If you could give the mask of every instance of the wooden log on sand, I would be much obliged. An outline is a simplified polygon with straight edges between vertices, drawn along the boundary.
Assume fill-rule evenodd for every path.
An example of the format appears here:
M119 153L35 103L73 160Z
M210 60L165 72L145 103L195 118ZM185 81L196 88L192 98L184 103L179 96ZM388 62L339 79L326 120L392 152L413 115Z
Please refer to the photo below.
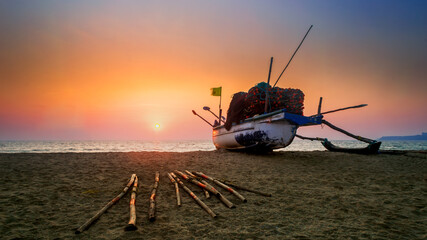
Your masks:
M204 194L205 192L205 196L208 200L210 197L209 191L207 191L207 190L203 188ZM184 170L188 175L194 178L197 178L197 176L196 176L189 171L188 170ZM203 183L206 185L208 184Z
M206 211L211 217L216 218L217 216L210 208L195 195L190 189L186 187L182 181L177 177L175 175L176 179L175 177L176 180L183 189L194 199L196 203Z
M177 200L177 206L181 206L181 199L179 191L179 187L178 184L174 178L171 174L172 173L168 173L168 176L170 180L175 187L176 196Z
M136 224L136 209L135 205L137 192L138 186L138 177L135 177L132 190L130 202L130 219L127 226L125 228L126 231L133 231L137 229Z
M247 202L247 200L239 193L230 187L221 182L214 178L206 175L201 172L195 172L196 175L214 182L216 184L221 187L225 189L236 196L237 197L243 202Z
M94 221L96 220L106 211L113 205L119 201L127 192L136 178L136 174L132 174L131 178L124 189L123 190L119 195L112 200L98 212L91 218L77 229L74 233L78 234L89 228Z
M151 222L155 221L156 216L155 215L155 202L156 194L159 182L159 173L160 172L156 171L155 176L155 181L150 197L150 204L148 214L148 218Z
M203 184L194 178L192 178L181 172L177 170L173 171L180 176L187 181L188 181L202 188L207 190L216 196L219 196L220 194L215 188L206 186L207 185Z

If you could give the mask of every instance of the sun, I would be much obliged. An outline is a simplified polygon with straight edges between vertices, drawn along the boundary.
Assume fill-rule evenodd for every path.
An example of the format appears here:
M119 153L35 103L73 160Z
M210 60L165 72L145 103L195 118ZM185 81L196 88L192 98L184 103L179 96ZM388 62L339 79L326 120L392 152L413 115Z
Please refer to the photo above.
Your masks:
M160 128L160 124L156 123L155 126L156 129L159 129Z

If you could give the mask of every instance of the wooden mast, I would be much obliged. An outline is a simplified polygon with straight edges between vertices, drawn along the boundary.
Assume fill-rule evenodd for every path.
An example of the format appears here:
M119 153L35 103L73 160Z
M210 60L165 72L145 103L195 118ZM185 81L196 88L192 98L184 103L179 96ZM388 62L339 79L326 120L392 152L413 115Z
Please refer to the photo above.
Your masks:
M275 87L277 83L280 79L282 75L285 71L289 65L295 55L304 41L306 37L310 31L313 26L314 25L311 25L304 37L295 51L287 64L284 69L279 76L274 85L273 88Z
M271 59L270 64L268 77L266 89L265 104L265 109L264 113L267 113L268 111L269 97L269 93L268 88L270 84L270 79L272 67L273 61L273 57L271 57Z

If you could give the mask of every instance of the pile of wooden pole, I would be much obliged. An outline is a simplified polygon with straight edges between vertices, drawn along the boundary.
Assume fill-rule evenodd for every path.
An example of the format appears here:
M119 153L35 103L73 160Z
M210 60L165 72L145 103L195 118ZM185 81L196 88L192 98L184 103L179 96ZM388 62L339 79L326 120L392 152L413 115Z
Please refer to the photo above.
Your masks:
M167 174L171 182L174 186L177 206L181 206L182 203L179 188L180 187L189 194L192 199L213 218L217 218L217 214L212 211L191 189L184 184L184 181L196 186L203 192L206 199L208 199L214 196L228 208L235 208L235 205L213 186L212 183L218 186L232 194L242 202L247 202L246 198L234 189L237 189L258 194L265 196L271 197L271 194L261 192L237 185L232 182L225 180L220 180L200 172L184 170L184 172L176 170ZM132 175L122 192L113 199L91 218L77 229L74 233L78 234L86 230L104 213L121 199L131 189L129 208L129 221L125 229L127 231L137 230L136 217L136 200L139 180L136 174L132 174ZM160 174L156 170L155 175L154 184L150 196L149 201L148 220L152 222L156 220L156 199L159 183Z
M235 205L229 200L220 192L207 181L209 181L231 193L241 201L245 203L247 200L240 193L233 189L233 188L266 196L271 197L271 194L261 192L244 187L241 187L229 181L221 180L215 178L207 175L201 172L192 172L184 169L185 174L181 171L176 170L173 172L167 174L175 188L177 200L177 205L181 207L181 202L178 185L193 198L196 203L201 207L211 216L215 218L217 215L192 191L184 184L183 180L196 186L200 188L205 194L205 198L209 199L211 195L217 197L223 204L229 208L235 208Z

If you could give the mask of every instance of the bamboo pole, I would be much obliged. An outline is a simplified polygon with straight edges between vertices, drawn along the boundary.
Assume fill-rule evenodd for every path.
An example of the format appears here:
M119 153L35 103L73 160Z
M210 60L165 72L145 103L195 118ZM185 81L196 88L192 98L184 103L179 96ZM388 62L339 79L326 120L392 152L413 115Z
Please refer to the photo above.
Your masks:
M105 206L99 211L91 218L77 229L74 234L78 234L89 228L94 221L96 220L106 211L113 205L119 201L127 192L134 181L136 177L136 174L132 174L131 178L121 193L113 199Z
M207 190L203 188L203 189L206 199L209 199L210 197L209 191L207 191ZM190 177L197 178L197 176L196 176L189 171L188 170L184 170ZM206 185L208 184L201 182Z
M324 98L320 97L319 102L318 108L318 112L317 115L320 116L321 114L322 99Z
M256 190L248 189L248 188L236 185L232 182L227 180L221 179L223 180L219 180L224 183L240 190L241 190L245 191L250 192L261 195L268 197L271 197L272 195L273 194L261 192Z
M220 194L215 188L206 186L206 185L200 182L194 178L191 178L189 177L185 174L177 170L173 171L187 181L192 183L204 189L208 190L208 191L216 196L219 196Z
M201 207L211 216L214 218L218 217L217 216L209 207L194 194L190 189L186 187L182 181L177 177L175 175L176 179L175 177L176 180L179 184L196 202Z
M325 139L326 138L321 138L315 137L317 138L307 137L296 134L295 136L301 139L314 141L315 140L320 141L324 141Z
M197 116L203 120L212 127L214 127L213 124L212 124L204 118L202 117L193 110L192 109L193 114Z
M235 208L235 205L230 201L221 193L217 196L220 201L224 203L224 205L228 207L229 208ZM201 180L202 183L213 188L211 185L204 180Z
M291 57L289 61L281 73L273 86L273 88L275 87L277 83L280 79L282 75L285 71L289 65L295 55L304 41L310 31L313 26L314 25L311 25L304 37L295 51Z
M212 181L219 186L225 189L236 196L237 197L243 202L247 202L247 200L239 193L230 187L214 178L206 175L201 172L195 172L195 174L201 177L209 180Z
M124 229L127 231L132 231L137 230L136 223L136 209L135 205L137 192L138 186L138 177L135 177L132 190L130 202L130 221L129 219L128 226Z
M150 204L148 214L148 218L151 222L155 221L156 217L155 215L156 201L155 203L156 194L159 182L159 173L160 172L156 171L155 176L155 181L150 197Z
M265 109L264 113L267 113L268 111L269 97L269 93L268 88L270 85L270 80L271 72L273 61L273 57L271 57L271 59L270 64L268 77L266 91L265 105Z
M325 112L321 112L320 114L318 113L317 115L313 115L310 117L314 117L314 116L327 114L340 111L346 110L348 109L359 108L364 107L369 105L366 104L362 104L360 105L347 107L333 110Z
M179 191L178 183L176 182L174 178L171 174L172 173L168 173L168 176L170 180L175 187L176 196L177 200L177 206L179 206L180 208L181 204L181 199Z
M230 201L222 194L207 182L203 179L199 181L204 184L209 188L215 189L219 194L217 195L218 199L222 202L229 208L235 208L235 205ZM190 176L194 178L198 178L198 177L189 171L187 170L184 171L190 175Z

